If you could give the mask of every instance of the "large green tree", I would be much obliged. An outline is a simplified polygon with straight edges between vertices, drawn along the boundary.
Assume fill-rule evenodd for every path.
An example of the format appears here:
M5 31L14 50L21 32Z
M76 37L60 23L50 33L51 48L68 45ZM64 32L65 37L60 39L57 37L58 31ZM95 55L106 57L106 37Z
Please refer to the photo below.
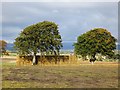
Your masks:
M114 51L112 50L116 49L116 42L117 40L112 36L110 32L107 32L109 31L103 28L96 28L94 29L89 31L81 35L77 38L77 43L74 44L74 50L76 54L80 55L84 56L83 57L88 55L91 56L91 59L89 59L95 61L96 59L95 57L97 53L99 53L103 55L108 55L110 56L114 54Z
M62 46L62 42L61 44L62 40L60 34L59 35L58 25L53 22L46 21L42 21L44 22L41 22L31 25L27 27L20 33L19 37L16 38L14 44L15 44L15 48L16 48L20 56L21 55L26 55L34 53L33 54L33 65L37 64L36 55L38 52L42 54L41 55L45 52L46 53L50 52L56 54L54 55L58 55L59 54L59 50L60 50Z

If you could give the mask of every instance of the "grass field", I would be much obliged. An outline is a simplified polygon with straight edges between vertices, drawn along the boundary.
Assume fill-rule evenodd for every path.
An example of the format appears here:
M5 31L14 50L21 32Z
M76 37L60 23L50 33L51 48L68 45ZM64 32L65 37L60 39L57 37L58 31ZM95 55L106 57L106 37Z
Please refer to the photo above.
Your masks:
M81 62L81 64L73 65L55 66L25 66L19 67L21 66L16 66L14 60L8 60L11 58L6 58L3 60L2 71L2 88L117 88L118 86L118 64L113 62L109 63L110 62L97 62L93 65L88 62Z

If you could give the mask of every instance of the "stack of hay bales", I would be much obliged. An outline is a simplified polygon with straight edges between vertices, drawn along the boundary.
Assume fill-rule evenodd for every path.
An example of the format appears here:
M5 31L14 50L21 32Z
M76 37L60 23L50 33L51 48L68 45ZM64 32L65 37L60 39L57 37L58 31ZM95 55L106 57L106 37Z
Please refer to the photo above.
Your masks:
M72 64L76 64L77 63L77 59L76 55L70 55L69 58L69 63Z
M17 56L17 60L16 63L18 66L31 65L32 65L32 57L30 56Z
M38 61L38 65L43 65L41 66L46 65L58 65L71 64L76 64L77 60L76 61L76 56L72 55L62 55L58 56L52 55L47 55L43 56L36 56L36 58ZM32 62L33 56L17 56L17 61L16 62L18 66L25 65L32 65Z
M68 64L69 62L69 56L66 56L64 55L60 57L60 63L59 61L60 65Z

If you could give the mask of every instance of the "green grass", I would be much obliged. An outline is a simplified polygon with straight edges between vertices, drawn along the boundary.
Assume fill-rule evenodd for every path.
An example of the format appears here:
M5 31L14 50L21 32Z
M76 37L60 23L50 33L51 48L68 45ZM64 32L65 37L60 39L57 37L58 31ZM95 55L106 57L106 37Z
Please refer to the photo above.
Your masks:
M2 76L3 80L2 85L3 88L117 88L118 86L118 64L93 64L95 65L87 64L76 65L62 66L20 66L16 66L15 63L3 63L2 68Z

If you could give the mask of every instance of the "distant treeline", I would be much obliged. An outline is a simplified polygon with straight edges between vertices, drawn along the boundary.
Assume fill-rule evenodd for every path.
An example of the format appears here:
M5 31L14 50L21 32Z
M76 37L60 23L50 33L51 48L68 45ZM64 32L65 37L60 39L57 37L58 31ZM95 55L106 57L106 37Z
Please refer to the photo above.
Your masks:
M69 50L70 51L74 49L73 44L75 42L64 42L63 45L62 51L65 51L63 50L68 51ZM15 51L14 47L13 49L14 44L13 43L9 43L8 42L7 47L6 49L10 51ZM120 50L120 45L117 45L116 50Z

